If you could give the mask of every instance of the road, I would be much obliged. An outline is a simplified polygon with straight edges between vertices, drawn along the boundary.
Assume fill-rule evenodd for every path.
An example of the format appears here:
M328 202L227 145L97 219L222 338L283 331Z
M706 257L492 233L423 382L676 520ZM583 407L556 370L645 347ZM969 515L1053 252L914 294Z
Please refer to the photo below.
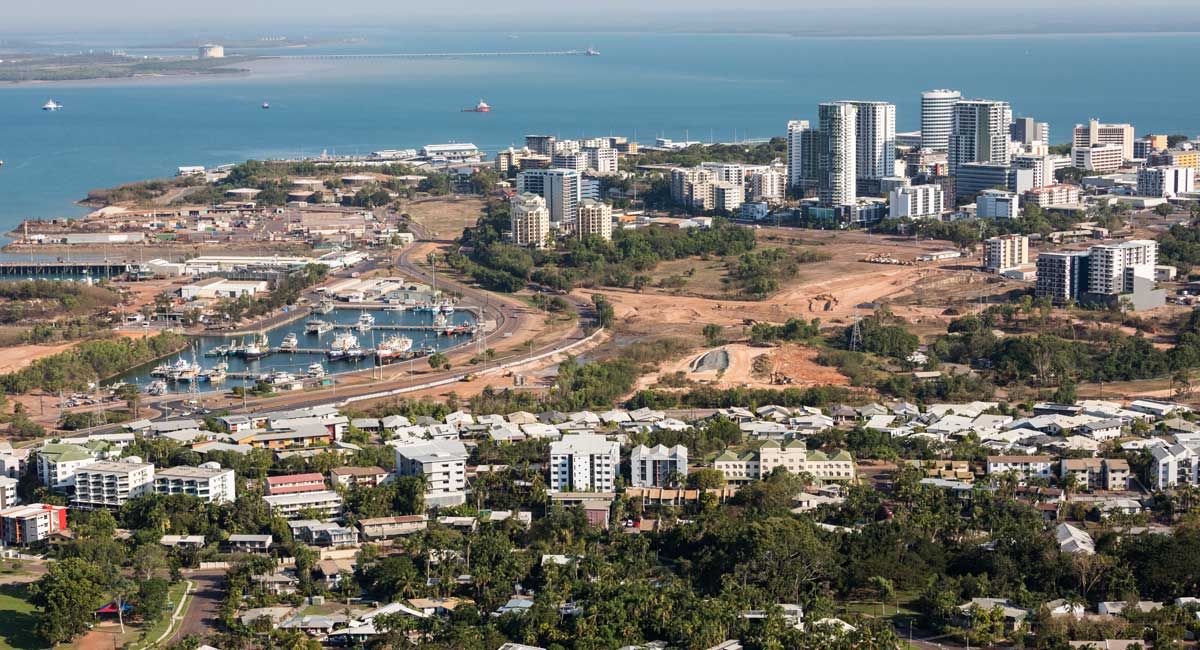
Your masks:
M176 643L189 635L203 636L218 629L218 613L220 604L224 596L223 586L225 579L225 570L218 569L190 572L185 576L194 583L194 589L186 610L183 615L183 620L177 631L169 641L168 645Z

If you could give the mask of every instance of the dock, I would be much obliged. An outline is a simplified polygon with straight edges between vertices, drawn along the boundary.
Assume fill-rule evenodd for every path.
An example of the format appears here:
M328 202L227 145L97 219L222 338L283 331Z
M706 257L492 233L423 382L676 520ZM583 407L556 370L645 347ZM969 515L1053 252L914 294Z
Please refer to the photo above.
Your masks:
M93 277L109 277L122 275L135 270L134 265L126 262L0 262L0 276L72 276L89 275Z
M589 54L588 50L560 50L556 51L504 51L480 52L415 53L329 54L274 55L258 57L264 59L307 60L354 60L377 59L419 59L442 58L479 58L549 56L583 56Z

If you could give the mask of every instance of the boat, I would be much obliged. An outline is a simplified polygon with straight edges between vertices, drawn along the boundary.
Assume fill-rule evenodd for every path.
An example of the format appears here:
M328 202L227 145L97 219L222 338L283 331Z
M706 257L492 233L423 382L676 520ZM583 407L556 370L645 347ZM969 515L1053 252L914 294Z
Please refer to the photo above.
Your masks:
M387 337L378 347L376 351L376 358L379 362L384 363L402 357L412 349L413 343L412 339L402 335Z
M49 99L42 107L42 111L57 111L64 107L60 104L59 104L52 99Z
M270 109L270 105L269 102L263 102L262 107L262 109L267 110L265 109Z
M362 332L366 332L371 330L375 323L375 318L370 314L364 311L359 318L357 324L358 331Z
M596 56L600 56L600 52L590 45L585 51L585 56L593 57Z
M205 356L216 357L221 357L228 356L231 352L231 345L217 345L205 352Z
M305 323L305 334L310 335L322 335L331 331L334 327L332 323L318 319L311 319Z
M453 303L449 301L444 301L438 305L438 309L442 314L451 315L455 312L455 307Z
M200 370L199 366L184 359L180 359L169 365L166 374L167 381L184 382L189 382L197 378Z
M263 380L272 385L273 386L278 386L294 384L298 379L293 374L282 371L274 371L265 376Z
M153 377L166 377L170 370L170 365L165 363L156 366L151 370L150 375Z
M201 371L198 379L201 381L208 381L212 383L219 383L224 381L227 377L228 364L223 362L209 369Z
M333 311L335 307L334 302L327 298L321 300L318 305L313 311L320 314L327 314Z
M491 106L482 100L475 106L473 107L462 108L462 112L471 113L491 113Z
M347 358L351 350L358 349L359 345L357 337L348 332L339 332L334 338L327 353L331 360L335 360Z
M439 311L435 313L433 321L433 328L440 328L445 327L449 324L449 320L446 314Z
M323 365L318 362L309 365L306 373L309 378L321 378L326 375L326 371Z
M147 393L152 396L157 396L165 394L168 389L167 383L161 380L157 380L150 383L147 388Z
M257 334L250 343L244 345L241 349L240 353L243 358L248 359L258 359L266 356L270 353L269 342L265 334Z
M298 339L295 333L288 333L279 345L281 351L293 351L297 349L298 345Z

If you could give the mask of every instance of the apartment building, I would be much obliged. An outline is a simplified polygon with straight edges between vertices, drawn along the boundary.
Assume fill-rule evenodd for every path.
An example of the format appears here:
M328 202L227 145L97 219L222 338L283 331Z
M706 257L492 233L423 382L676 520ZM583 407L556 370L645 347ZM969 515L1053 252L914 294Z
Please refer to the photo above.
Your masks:
M497 172L503 175L507 175L509 171L519 171L527 169L549 168L551 160L550 156L539 154L527 148L517 149L511 147L496 154L494 165Z
M1162 490L1174 487L1181 484L1196 486L1200 484L1200 449L1194 445L1172 444L1151 447L1152 463L1151 480L1154 488Z
M769 440L756 450L737 455L732 452L725 452L714 461L714 468L721 472L729 483L748 483L770 474L778 466L794 474L807 473L820 482L853 482L857 473L853 459L848 452L842 451L832 455L819 451L808 451L803 441L795 440L782 444L777 441Z
M923 92L921 98L921 147L937 151L947 151L953 129L955 104L961 100L961 92L954 90L939 89Z
M718 181L713 183L711 187L712 197L712 209L729 214L736 214L745 198L745 187L741 184L737 184L726 181Z
M1010 136L1012 141L1027 147L1036 143L1049 144L1049 125L1045 122L1037 122L1033 117L1020 117L1014 119L1010 127Z
M1041 252L1036 259L1037 273L1035 293L1039 296L1050 297L1055 304L1064 304L1075 299L1081 294L1087 291L1090 268L1090 259L1087 251L1066 251L1062 252Z
M163 495L183 494L195 497L210 503L233 503L236 499L236 475L233 469L221 468L218 463L203 463L199 467L179 466L157 471L154 477L154 492Z
M342 497L337 493L329 490L291 493L264 496L263 500L269 508L273 516L278 516L288 519L298 518L309 513L313 513L324 519L341 516L343 505Z
M1043 208L1051 206L1071 206L1080 204L1080 188L1074 185L1066 184L1054 184L1036 188L1025 193L1024 198L1025 202Z
M74 484L74 475L77 469L96 462L96 458L91 450L80 445L55 443L47 443L40 448L37 453L37 472L40 483L52 491L60 491Z
M1012 234L986 239L985 246L984 265L987 270L995 272L1000 272L1022 266L1029 263L1029 238L1023 235Z
M788 186L799 190L813 186L816 182L818 165L816 150L818 132L812 128L807 120L792 120L787 123L787 182Z
M783 173L773 170L764 170L751 173L748 180L749 194L753 201L765 201L775 203L783 201L786 196L786 177Z
M667 447L661 444L653 447L638 445L631 450L630 462L631 472L631 485L635 487L675 487L671 477L677 477L681 483L688 472L688 449L682 445Z
M554 154L551 159L551 168L560 169L574 170L582 172L588 169L588 155L582 151L567 151Z
M1129 462L1124 459L1092 458L1066 458L1060 461L1059 479L1062 479L1069 475L1073 475L1077 489L1094 490L1100 489L1107 490L1127 490L1130 476Z
M303 473L266 477L265 482L265 494L270 495L278 495L321 491L326 489L323 475L315 472Z
M855 132L856 140L855 149L856 161L855 170L857 179L870 181L892 176L895 172L896 130L896 108L894 104L878 101L861 101L854 100L843 102L855 106Z
M1157 242L1150 240L1131 240L1115 244L1105 244L1092 246L1089 250L1090 264L1088 288L1089 293L1112 295L1134 292L1134 277L1142 277L1154 281L1154 267L1157 262Z
M599 174L617 174L619 167L618 154L617 150L607 146L602 147L590 147L583 149L587 159L587 168Z
M959 168L966 163L977 162L1001 165L1010 164L1009 127L1012 120L1011 106L1006 102L982 99L971 100L960 100L954 104L952 130L949 140L948 159L951 173L957 175Z
M820 203L823 207L855 206L857 201L857 108L852 104L835 102L818 105L819 126L817 140L817 184Z
M1192 167L1174 166L1161 166L1157 167L1144 167L1138 170L1136 192L1140 196L1171 198L1194 191L1196 170Z
M620 445L601 436L583 434L563 436L560 440L551 443L549 465L549 492L613 492L620 463Z
M584 199L580 204L577 230L580 238L585 239L592 236L598 237L606 241L611 241L613 234L613 211L611 206L603 202L589 199Z
M1120 148L1123 159L1132 159L1134 155L1134 143L1135 139L1134 128L1131 124L1104 124L1095 119L1091 119L1086 125L1076 124L1073 131L1073 148L1085 148L1100 144L1116 145Z
M426 502L432 505L457 505L465 502L466 482L466 461L469 455L462 441L455 439L394 443L396 460L396 475L401 477L410 476L421 476L425 478L426 492Z
M941 185L931 184L907 186L892 189L889 194L889 217L894 218L906 218L913 219L938 218L945 212L944 193Z
M579 202L582 198L582 178L579 170L551 168L521 171L517 179L517 190L521 193L532 193L541 196L545 201L551 223L574 223Z
M1080 169L1102 173L1109 173L1119 170L1124 164L1125 158L1123 149L1120 145L1100 143L1082 147L1073 147L1072 154L1074 166Z
M522 193L512 199L510 211L510 227L513 243L519 246L528 246L538 248L544 247L549 239L550 227L550 214L544 199L539 195L532 193Z
M118 508L129 500L153 492L155 469L152 464L142 462L134 456L121 461L111 462L98 462L79 468L75 473L75 493L71 501L71 507L79 509Z
M344 488L361 487L375 487L386 482L389 475L388 471L376 466L364 467L353 467L348 466L333 468L330 472L330 484L335 487L340 486Z
M1012 192L1001 190L984 190L976 197L976 210L978 218L1003 219L1012 219L1020 216L1019 201L1018 196Z
M1011 456L988 456L986 463L986 475L993 476L1011 473L1015 475L1022 481L1032 478L1040 478L1049 479L1053 477L1053 461L1050 456L1034 455L1015 455Z
M671 171L671 196L676 203L685 207L698 210L711 210L713 205L712 186L716 179L714 173L710 170L702 168L678 168Z
M5 544L23 546L38 543L46 540L55 532L68 530L67 507L41 503L35 503L22 506L6 508L0 511L0 534Z
M1012 157L1011 164L1013 168L1029 170L1032 172L1031 179L1033 190L1055 184L1055 174L1056 166L1051 155L1017 154Z

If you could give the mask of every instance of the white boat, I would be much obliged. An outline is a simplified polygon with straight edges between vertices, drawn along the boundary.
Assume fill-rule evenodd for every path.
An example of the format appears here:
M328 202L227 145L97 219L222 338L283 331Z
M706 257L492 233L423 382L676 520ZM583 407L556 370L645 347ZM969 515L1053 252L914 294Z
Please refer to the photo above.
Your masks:
M360 349L357 337L348 332L340 332L335 337L330 346L328 353L329 357L333 360L343 359L349 357L352 351Z
M170 370L170 364L163 363L157 365L151 370L150 375L154 377L166 377Z
M407 353L412 349L413 343L412 339L402 335L387 337L378 347L376 351L376 358L381 362L386 362L401 357Z
M264 357L270 353L269 342L265 334L260 334L255 336L253 340L241 349L241 356L246 359L256 359Z
M298 346L298 339L295 333L288 333L280 344L280 351L294 351Z
M447 315L439 311L440 312L436 312L433 321L433 326L436 328L440 328L445 327L449 324L449 320Z
M331 331L334 327L332 323L318 319L311 319L305 323L305 333L309 335L322 335Z
M296 378L293 374L282 371L275 371L267 375L265 381L274 386L288 385L296 382Z
M318 362L309 365L307 369L307 376L310 378L321 378L326 375L326 371L323 365Z
M452 315L455 310L454 303L446 301L437 306L440 313L448 315Z
M42 107L42 111L57 111L64 107L60 104L59 104L52 99L49 99Z
M200 371L200 367L184 359L180 359L167 366L166 377L169 381L179 381L188 382L196 379Z
M262 106L262 110L263 108L265 110L270 108L270 106L269 102L263 102Z
M375 323L375 318L370 314L364 311L358 319L357 327L358 331L363 332L370 331Z

